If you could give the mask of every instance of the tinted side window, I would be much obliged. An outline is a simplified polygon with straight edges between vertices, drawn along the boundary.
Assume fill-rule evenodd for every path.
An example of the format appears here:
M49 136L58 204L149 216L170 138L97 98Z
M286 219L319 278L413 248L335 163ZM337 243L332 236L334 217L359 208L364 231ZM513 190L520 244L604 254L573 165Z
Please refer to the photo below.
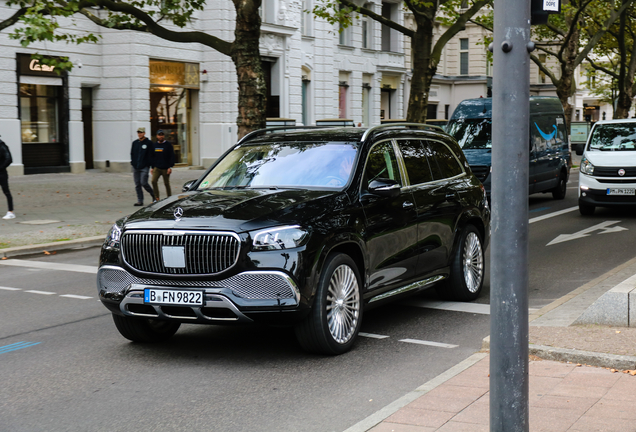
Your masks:
M430 159L430 162L433 173L435 179L450 178L461 174L464 172L458 160L449 148L443 143L435 141L428 141L428 145L430 149L430 156L435 159ZM434 166L436 160L439 169L439 173L435 173Z
M391 142L385 142L374 146L371 150L368 157L365 176L366 176L367 183L380 178L395 180L402 186L399 169L395 153Z
M405 141L398 141L398 145L402 154L409 180L411 185L415 185L429 182L433 180L424 146L422 141L418 140L413 140Z

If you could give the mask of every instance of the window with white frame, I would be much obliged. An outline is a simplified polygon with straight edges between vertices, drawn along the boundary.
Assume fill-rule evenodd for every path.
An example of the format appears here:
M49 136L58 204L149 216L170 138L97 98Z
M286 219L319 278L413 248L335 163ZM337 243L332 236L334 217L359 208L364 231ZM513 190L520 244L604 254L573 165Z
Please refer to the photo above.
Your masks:
M276 23L276 0L262 0L261 5L259 8L259 13L262 22L274 24Z
M351 46L352 44L352 39L351 35L352 31L351 25L344 27L341 23L339 26L339 44L342 45L347 46ZM347 8L341 5L339 6L340 10Z
M313 13L312 15L313 0L302 0L301 21L300 19L301 25L301 34L304 36L313 36Z
M460 75L469 75L469 38L460 38Z
M338 87L339 91L338 100L339 111L338 118L348 119L348 114L349 82L349 72L339 72L339 80Z
M373 20L369 17L365 15L362 15L361 27L362 31L362 48L373 49ZM363 7L373 11L374 3L365 3Z

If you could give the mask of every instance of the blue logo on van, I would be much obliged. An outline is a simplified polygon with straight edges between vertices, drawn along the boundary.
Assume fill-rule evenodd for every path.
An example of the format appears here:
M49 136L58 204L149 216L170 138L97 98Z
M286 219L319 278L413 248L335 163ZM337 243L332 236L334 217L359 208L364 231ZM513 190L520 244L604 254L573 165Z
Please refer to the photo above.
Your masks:
M554 130L551 134L547 134L543 132L535 122L535 125L541 136L546 140L550 140L554 138L557 132L557 128L555 124L551 126L555 129Z

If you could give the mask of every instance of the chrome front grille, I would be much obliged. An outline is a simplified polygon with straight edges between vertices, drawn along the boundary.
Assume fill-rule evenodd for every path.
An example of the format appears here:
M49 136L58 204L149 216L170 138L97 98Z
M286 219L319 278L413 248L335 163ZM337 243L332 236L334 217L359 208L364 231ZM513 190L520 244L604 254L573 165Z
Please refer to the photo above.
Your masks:
M121 247L124 261L133 268L139 271L156 274L192 275L215 274L230 268L237 262L240 250L240 240L236 234L230 233L194 231L157 231L131 230L124 233L121 240ZM178 246L183 247L185 258L185 267L166 267L163 252L163 246Z

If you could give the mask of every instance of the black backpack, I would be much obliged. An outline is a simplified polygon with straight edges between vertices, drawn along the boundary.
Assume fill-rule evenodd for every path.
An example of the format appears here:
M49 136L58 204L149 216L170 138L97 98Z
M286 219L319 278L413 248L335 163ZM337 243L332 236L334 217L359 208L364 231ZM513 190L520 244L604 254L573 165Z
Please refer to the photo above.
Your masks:
M10 150L6 144L0 138L0 169L5 169L10 165L12 164L12 158Z

